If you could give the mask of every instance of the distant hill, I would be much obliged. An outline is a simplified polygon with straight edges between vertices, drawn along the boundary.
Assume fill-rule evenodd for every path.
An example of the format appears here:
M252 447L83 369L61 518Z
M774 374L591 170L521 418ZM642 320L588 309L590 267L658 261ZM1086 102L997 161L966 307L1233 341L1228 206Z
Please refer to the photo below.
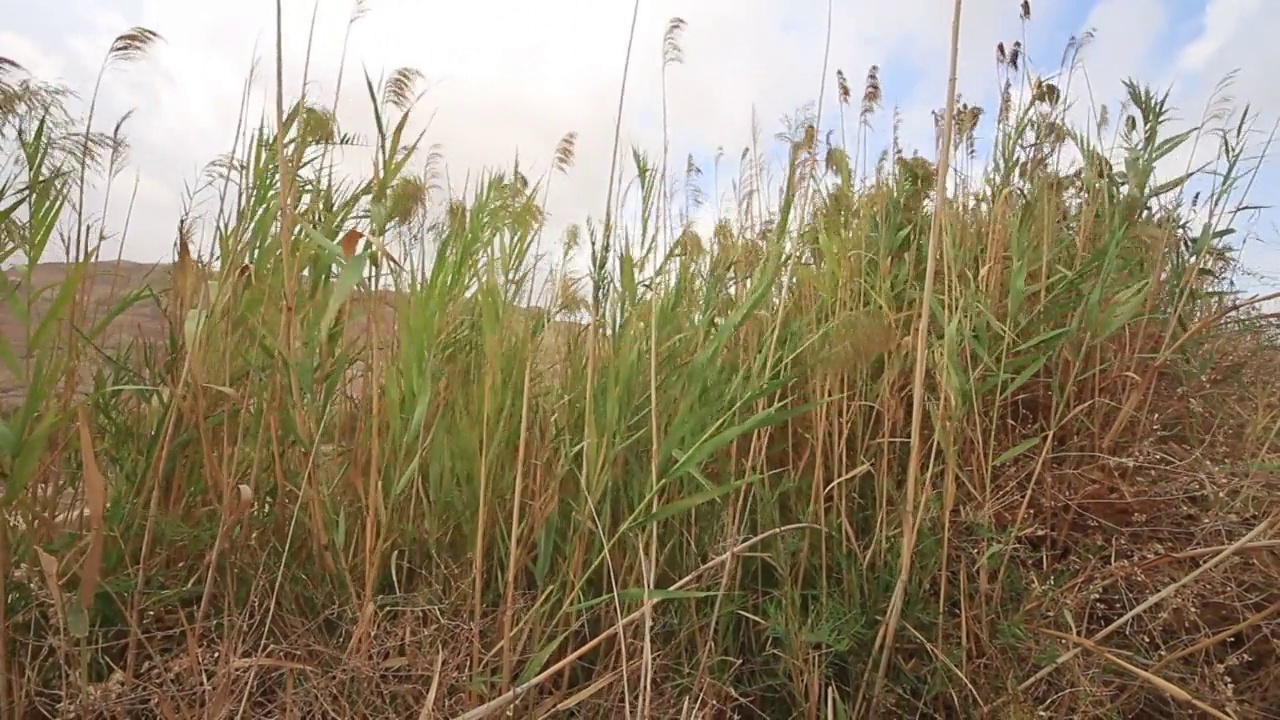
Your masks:
M170 263L151 264L128 261L106 261L91 264L82 287L88 318L81 318L81 325L91 324L101 318L131 292L146 287L162 295L172 287L174 265ZM135 342L162 344L169 334L169 320L161 303L156 299L144 299L134 304L110 323L101 337L100 345L105 352L119 351ZM0 332L20 362L29 356L25 327L5 303L0 302ZM18 285L18 292L30 295L33 290L60 286L75 265L68 263L43 263L36 266L30 286ZM8 408L21 401L25 383L0 364L0 408ZM375 293L357 295L355 305L366 309L376 304L387 320L393 319L396 292L380 289ZM545 340L550 345L563 345L567 338L584 326L574 322L552 321ZM47 315L56 295L56 288L41 292L32 306L32 329ZM358 310L353 315L350 333L364 333L368 313ZM21 280L21 272L9 268L4 275L13 283ZM554 363L564 356L552 351L544 356L545 364ZM86 384L91 380L92 366L83 367L81 381ZM532 318L536 308L522 308Z
M141 287L148 287L160 293L171 286L171 265L108 261L92 264L82 288L87 294L88 323L97 320L128 293ZM143 301L134 304L111 322L103 336L104 350L121 349L136 340L160 342L167 336L167 320L159 303L152 301ZM26 329L5 302L0 304L0 333L20 361L28 357ZM67 263L37 264L30 286L19 285L18 291L31 299L33 291L60 285L75 265ZM0 365L0 407L7 407L21 400L24 388L21 380L14 377L8 369ZM55 301L56 288L38 293L32 306L31 329L35 328ZM20 280L21 272L11 269L4 272L11 283ZM85 368L86 380L90 369Z

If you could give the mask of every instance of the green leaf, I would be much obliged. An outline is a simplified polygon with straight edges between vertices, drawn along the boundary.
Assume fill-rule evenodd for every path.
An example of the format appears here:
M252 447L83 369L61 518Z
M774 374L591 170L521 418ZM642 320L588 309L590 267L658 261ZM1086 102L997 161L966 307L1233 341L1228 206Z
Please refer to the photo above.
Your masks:
M185 342L188 347L192 347L200 330L203 326L207 314L203 309L196 308L187 311L184 321L183 329Z
M993 461L992 466L999 466L1019 456L1038 445L1041 441L1041 437L1037 436L1025 440L1013 447L1007 450Z
M1019 345L1012 353L1016 355L1031 349L1071 331L1071 327L1063 327L1045 332L1038 336Z
M571 606L570 611L577 612L586 610L612 600L616 597L620 601L624 602L633 601L641 601L645 599L646 590L642 588L629 588ZM674 600L680 600L699 599L719 596L719 591L694 591L654 588L647 591L649 600L655 602Z
M558 636L532 656L520 673L517 685L523 685L540 673L551 655L564 643L570 633L574 632L576 628L571 628Z
M7 507L24 492L34 476L40 460L43 456L48 444L50 434L58 417L51 413L44 416L32 431L28 433L18 442L19 452L14 462L10 476L6 479L3 497L3 505Z
M347 260L335 284L320 325L321 334L327 333L333 323L337 313L363 277L368 257L362 253Z
M1003 389L998 398L1003 400L1019 389L1036 373L1042 368L1051 356L1047 353L1038 356L1025 368L1018 374L1010 384Z
M57 287L57 293L45 316L38 325L30 340L29 347L34 348L46 348L48 343L47 338L56 328L74 299L76 290L84 276L84 264L74 267Z
M0 420L0 453L6 462L2 466L8 466L7 460L13 457L17 450L17 440L7 422Z
M89 620L87 610L77 602L68 603L66 615L68 630L72 636L78 639L83 639L87 637L89 633Z
M682 476L689 468L698 466L717 451L725 447L738 438L764 427L779 424L789 419L803 414L817 406L814 402L788 410L781 410L781 404L759 411L743 422L709 437L711 430L691 449L680 458L670 472L672 476Z
M667 504L627 525L625 530L631 530L643 527L686 512L698 506L718 499L751 482L757 480L760 476L752 476L747 478L699 492Z

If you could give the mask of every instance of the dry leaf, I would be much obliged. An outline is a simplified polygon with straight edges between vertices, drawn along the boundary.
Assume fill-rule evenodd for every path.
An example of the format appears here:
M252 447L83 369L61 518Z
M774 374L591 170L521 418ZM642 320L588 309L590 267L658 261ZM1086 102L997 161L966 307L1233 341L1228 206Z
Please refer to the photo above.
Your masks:
M63 597L58 577L59 567L58 560L38 546L34 548L38 557L47 587L52 597L57 617L61 625L65 628L64 604Z
M86 610L92 606L100 578L104 545L103 528L106 500L105 481L94 453L87 406L83 404L78 407L80 444L84 476L86 503L90 528L90 545L81 572L80 595L80 607Z
M184 308L191 307L196 301L199 288L199 279L195 261L192 254L188 237L187 227L184 223L179 229L177 258L172 271L172 289L180 307Z
M359 241L366 236L359 230L352 228L345 233L340 241L345 257L350 258L356 254Z
M254 495L252 490L247 484L238 484L237 489L236 506L234 510L234 517L238 518L244 515L250 508L253 502Z

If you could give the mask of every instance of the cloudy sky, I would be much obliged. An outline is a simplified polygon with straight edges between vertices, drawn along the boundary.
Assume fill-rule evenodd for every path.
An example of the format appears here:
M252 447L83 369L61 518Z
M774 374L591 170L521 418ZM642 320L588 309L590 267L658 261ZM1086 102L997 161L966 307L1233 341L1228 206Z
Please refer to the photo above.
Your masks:
M550 211L560 224L602 214L618 93L633 7L622 0L471 0L467 2L369 0L369 13L352 28L340 115L349 126L370 127L360 71L377 78L398 67L413 66L425 74L428 91L419 112L431 118L426 141L440 145L453 181L487 167L508 167L516 152L535 175L546 169L557 140L570 130L578 133L578 164L551 187ZM626 142L661 152L661 37L671 17L684 18L684 63L669 70L668 104L674 162L692 154L710 178L716 148L725 148L721 189L736 171L736 156L750 140L753 110L766 139L781 128L780 119L822 93L824 50L831 30L823 125L834 117L834 73L843 69L857 93L871 64L881 65L886 110L874 121L873 153L881 147L892 107L900 106L907 143L926 151L933 144L932 110L944 103L951 4L950 0L834 0L829 29L827 1L805 0L641 0L623 124ZM58 80L88 96L110 40L133 25L151 28L165 39L144 62L110 71L102 83L99 118L104 129L129 108L136 110L127 127L134 149L107 225L119 231L134 180L138 193L122 251L125 258L153 261L169 258L184 193L206 163L231 147L245 81L256 55L260 79L254 90L254 118L273 89L275 3L253 0L183 3L166 0L50 0L40 4L1 0L0 55L15 60L43 79ZM1239 70L1230 94L1252 104L1264 134L1280 116L1280 87L1267 69L1280 66L1280 3L1254 0L1032 0L1032 20L1023 26L1017 0L966 0L963 19L959 89L969 101L996 108L994 46L1025 38L1033 66L1047 74L1057 70L1067 39L1093 29L1095 39L1082 56L1094 102L1112 104L1122 94L1121 79L1132 76L1172 90L1172 101L1186 120L1197 121L1214 88L1229 71ZM307 91L328 104L352 7L348 0L324 0L316 17ZM1254 289L1280 288L1280 215L1263 212L1254 221L1243 259L1251 269L1271 276L1249 281ZM283 0L286 87L295 94L301 80L314 0ZM1254 185L1253 201L1267 204L1280 190L1280 174L1268 165Z

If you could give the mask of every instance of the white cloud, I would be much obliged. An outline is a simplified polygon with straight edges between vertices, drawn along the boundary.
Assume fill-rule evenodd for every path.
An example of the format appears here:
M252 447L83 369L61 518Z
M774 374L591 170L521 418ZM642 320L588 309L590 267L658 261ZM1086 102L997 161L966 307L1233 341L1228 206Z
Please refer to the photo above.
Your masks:
M1206 121L1206 115L1220 99L1239 112L1247 102L1255 119L1250 144L1253 155L1261 151L1265 136L1280 118L1280 88L1271 77L1273 68L1280 64L1280 46L1274 39L1280 28L1280 5L1253 0L1208 0L1203 5L1174 7L1156 0L1102 0L1092 12L1088 23L1097 28L1097 41L1086 51L1085 61L1095 88L1115 111L1122 90L1118 81L1128 76L1149 83L1158 91L1169 90L1169 102L1175 109L1180 128ZM1240 258L1254 277L1241 278L1252 289L1266 291L1280 288L1280 251L1267 243L1254 241L1247 244ZM1202 136L1163 162L1168 172L1179 172L1215 159L1220 148L1216 137ZM1267 203L1280 187L1268 160L1251 191L1252 202ZM1177 20L1188 20L1195 30L1181 46L1159 41L1171 33ZM1243 227L1241 233L1253 230L1275 242L1274 214L1262 213L1255 228ZM1224 121L1209 119L1209 127L1221 127ZM1239 172L1251 172L1254 163L1246 163ZM1220 83L1233 72L1231 83L1224 88ZM1230 122L1240 119L1237 111Z
M10 32L0 32L0 47L5 48L5 57L12 59L21 58L21 64L36 77L47 78L59 77L62 73L62 63L56 58L43 51L29 38Z
M632 10L631 2L478 0L468 3L424 3L417 0L372 0L369 14L352 28L340 114L346 124L366 133L370 125L361 72L366 68L376 78L399 66L414 66L426 75L430 88L418 112L432 119L426 142L441 144L453 181L486 168L508 168L516 152L536 176L545 170L556 142L567 130L579 132L578 163L569 176L553 180L550 211L563 224L603 211L616 107ZM274 3L244 0L188 5L160 0L70 1L77 11L31 6L43 31L0 36L4 54L88 94L110 39L131 25L149 27L166 38L146 62L109 73L103 84L99 126L108 126L122 111L137 108L128 126L139 190L124 256L148 261L168 257L185 184L194 181L199 168L232 145L244 83L256 52L259 62L251 121L259 117L273 86ZM670 16L685 18L684 64L670 69L668 95L673 164L679 167L689 151L707 158L721 145L727 150L721 178L734 174L737 151L749 141L753 107L769 139L780 117L819 96L827 27L827 3L778 0L647 0L641 4L628 87L622 150L635 141L656 155L661 149L661 37ZM1210 0L1201 36L1180 49L1160 46L1171 9L1157 0L1101 0L1082 28L1063 26L1070 0L1035 1L1029 33L1057 37L1096 26L1097 39L1084 58L1099 102L1118 95L1120 79L1128 75L1175 83L1175 102L1191 116L1227 68L1244 66L1235 92L1265 114L1280 111L1280 88L1264 76L1280 57L1280 46L1268 38L1280 27L1280 6L1253 0ZM858 91L867 68L875 62L885 67L885 107L871 151L877 151L889 125L888 110L901 103L907 141L927 151L934 135L929 111L943 104L950 33L951 4L934 0L835 2L826 96L830 109L835 69L843 69ZM284 0L287 89L298 90L313 6L318 5L308 91L321 103L330 103L351 7L348 3ZM994 108L994 44L1023 37L1014 0L970 0L965 3L959 88L970 99ZM127 173L113 203L111 226L119 230L133 178ZM1060 48L1034 44L1039 66L1056 66Z
M1195 74L1212 64L1216 58L1231 54L1230 45L1237 34L1244 31L1243 24L1250 22L1261 12L1265 18L1266 13L1260 0L1210 0L1206 7L1203 18L1203 32L1193 41L1184 46L1179 54L1176 66L1179 73Z
M500 0L440 4L403 0L374 0L369 14L353 27L344 83L343 119L369 127L360 73L366 67L376 77L399 65L422 69L431 85L423 110L433 113L428 142L441 143L453 179L485 167L508 167L517 150L537 170L544 169L555 143L568 130L579 132L578 165L569 177L555 181L551 210L560 218L578 220L602 210L617 99L632 12L631 3L574 0L534 3ZM100 123L104 126L129 107L138 109L129 126L135 167L147 186L124 254L150 259L167 254L184 182L192 181L198 168L231 145L244 80L254 53L261 59L255 100L261 105L271 92L274 3L236 0L192 6L158 0L117 0L83 6L74 30L57 31L63 11L44 10L50 35L4 44L36 69L45 69L87 94L110 39L134 24L157 30L166 39L145 63L109 73L102 88ZM633 140L652 152L660 151L661 39L670 16L685 18L684 64L671 69L668 97L675 163L692 151L709 154L722 144L731 156L749 140L752 107L758 111L767 137L779 116L818 96L826 28L826 4L813 2L800 7L781 0L684 2L667 0L641 3L627 95L624 148ZM938 14L939 3L911 0L889 4L867 0L835 8L829 77L839 67L858 80L869 65L919 56L947 41L949 12ZM311 91L327 104L332 93L351 6L319 2L309 74ZM284 1L286 84L295 90L301 77L312 2ZM973 0L965 27L989 27L983 16L1011 11L995 0Z

